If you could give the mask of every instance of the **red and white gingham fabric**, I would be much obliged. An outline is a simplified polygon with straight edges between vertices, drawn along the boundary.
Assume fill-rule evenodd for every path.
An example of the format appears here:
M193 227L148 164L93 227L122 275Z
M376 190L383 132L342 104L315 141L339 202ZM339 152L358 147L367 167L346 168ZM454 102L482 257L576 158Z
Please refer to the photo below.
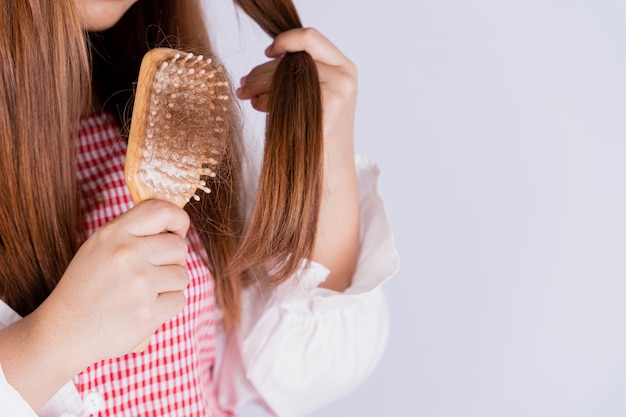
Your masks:
M186 291L187 305L181 313L163 325L156 333L145 351L137 354L132 353L120 358L95 363L76 377L74 381L82 397L93 396L104 400L103 406L93 416L164 416L205 417L230 415L217 407L211 382L215 348L215 310L214 283L209 271L196 252L190 248L198 248L199 238L191 229L188 237L190 250L187 257L187 267L190 273L191 281ZM124 180L124 168L126 143L120 136L115 122L108 115L96 115L81 120L77 146L77 175L82 194L82 207L86 229L89 235L106 223L130 209L133 204Z

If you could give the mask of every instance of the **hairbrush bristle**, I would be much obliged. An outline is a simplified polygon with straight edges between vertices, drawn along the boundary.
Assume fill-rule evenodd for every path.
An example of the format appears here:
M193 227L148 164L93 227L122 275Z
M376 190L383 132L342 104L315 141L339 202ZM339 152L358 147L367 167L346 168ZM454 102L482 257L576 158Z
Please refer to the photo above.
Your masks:
M217 168L224 154L229 138L229 101L232 95L230 84L224 70L210 58L165 48L159 48L149 52L142 61L130 130L125 173L127 184L135 203L152 198L164 199L182 207L192 198L199 200L198 191L209 193L206 178L215 176Z

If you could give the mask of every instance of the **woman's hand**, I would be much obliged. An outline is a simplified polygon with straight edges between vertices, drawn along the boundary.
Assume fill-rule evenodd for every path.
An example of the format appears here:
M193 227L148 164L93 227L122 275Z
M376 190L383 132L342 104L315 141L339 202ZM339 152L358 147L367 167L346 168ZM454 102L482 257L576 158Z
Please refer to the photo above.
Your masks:
M164 322L181 311L185 304L184 290L190 281L185 265L187 252L185 238L189 225L189 219L185 211L174 205L163 201L151 200L141 204L96 231L82 246L70 264L58 285L42 307L55 310L50 316L72 324L67 326L57 323L52 326L68 333L62 336L75 340L76 345L90 352L89 362L119 356L129 352L152 334Z
M355 65L347 58L326 38L315 29L307 28L290 30L279 35L266 51L266 55L274 59L256 67L246 76L242 78L240 87L236 92L239 99L250 99L253 107L260 111L268 111L268 94L274 73L280 59L286 52L307 51L317 64L321 87L323 104L324 144L324 191L318 226L316 242L312 260L319 262L331 270L331 274L322 286L337 290L343 290L349 286L356 264L359 246L359 204L354 161L353 131L357 92L357 70Z
M324 129L325 137L333 137L340 134L342 139L352 142L352 136L357 93L357 67L335 47L331 42L315 29L311 28L289 30L276 37L274 41L265 51L266 55L274 60L255 67L247 76L242 78L240 87L236 92L239 99L250 99L253 107L260 111L268 112L268 93L275 70L282 56L288 52L307 51L316 62L320 79L324 111Z
M190 281L185 266L187 251L185 238L189 225L188 215L177 206L163 201L152 200L140 204L96 231L80 248L53 292L33 313L0 331L0 362L7 380L36 411L67 382L86 367L99 360L120 356L129 352L150 336L164 322L181 311L185 304L184 290Z

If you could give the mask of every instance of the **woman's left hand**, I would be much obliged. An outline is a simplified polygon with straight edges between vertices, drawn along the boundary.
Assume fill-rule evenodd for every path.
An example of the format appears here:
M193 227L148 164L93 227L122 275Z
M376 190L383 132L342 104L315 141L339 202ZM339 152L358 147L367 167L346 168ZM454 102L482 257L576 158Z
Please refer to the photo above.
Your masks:
M241 85L236 91L237 97L244 100L249 99L253 107L260 111L268 112L268 94L275 71L282 56L288 52L306 51L315 61L318 71L322 95L324 148L324 189L315 247L312 258L330 269L331 273L322 286L337 290L343 290L349 286L356 264L359 246L359 203L355 169L353 136L357 89L357 70L355 65L331 42L314 28L292 29L277 36L265 52L272 60L256 67L247 75L242 78Z
M311 55L317 65L321 86L324 114L324 138L331 138L335 141L342 139L348 139L352 141L357 91L357 68L338 48L318 31L312 28L290 30L278 35L265 52L267 56L274 59L256 67L241 80L241 85L235 92L240 99L250 99L253 107L260 111L268 112L268 93L276 67L285 53L305 51ZM326 146L332 145L325 141Z

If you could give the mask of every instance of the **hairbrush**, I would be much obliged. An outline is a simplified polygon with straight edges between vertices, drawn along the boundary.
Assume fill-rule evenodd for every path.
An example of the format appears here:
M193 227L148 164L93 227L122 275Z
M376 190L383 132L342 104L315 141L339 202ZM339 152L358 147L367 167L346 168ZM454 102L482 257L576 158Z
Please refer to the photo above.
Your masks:
M134 204L150 199L162 199L182 207L192 198L199 200L198 191L209 193L206 178L215 176L217 167L228 143L229 101L232 97L230 83L223 68L210 58L166 48L158 48L148 51L142 61L137 86L128 141L125 170L125 178Z
M165 48L158 48L150 51L144 56L140 68L129 134L125 166L125 179L134 204L150 199L162 199L183 207L191 199L199 200L199 192L210 193L206 179L216 176L216 171L221 159L225 155L230 136L229 129L229 109L232 92L225 70L210 58ZM148 346L148 339L133 351L141 352Z

